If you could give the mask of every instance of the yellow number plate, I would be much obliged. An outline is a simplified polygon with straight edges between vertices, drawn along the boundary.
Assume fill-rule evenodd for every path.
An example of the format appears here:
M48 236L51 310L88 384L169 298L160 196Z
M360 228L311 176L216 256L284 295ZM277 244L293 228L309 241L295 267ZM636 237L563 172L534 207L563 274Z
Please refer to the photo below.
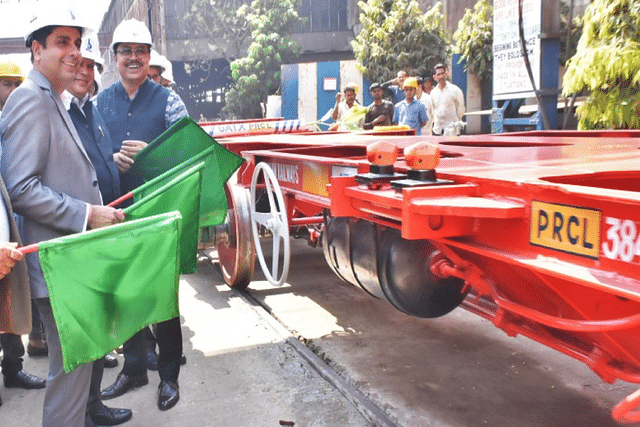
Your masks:
M600 211L591 209L532 201L530 223L530 244L597 259L599 255L600 229Z

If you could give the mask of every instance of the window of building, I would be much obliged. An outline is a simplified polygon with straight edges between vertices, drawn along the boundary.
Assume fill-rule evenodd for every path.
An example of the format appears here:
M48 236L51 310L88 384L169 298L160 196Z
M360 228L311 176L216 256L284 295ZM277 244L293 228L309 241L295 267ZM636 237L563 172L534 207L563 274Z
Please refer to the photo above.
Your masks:
M347 18L347 0L302 0L298 15L305 20L297 27L297 32L321 32L344 31L348 31Z

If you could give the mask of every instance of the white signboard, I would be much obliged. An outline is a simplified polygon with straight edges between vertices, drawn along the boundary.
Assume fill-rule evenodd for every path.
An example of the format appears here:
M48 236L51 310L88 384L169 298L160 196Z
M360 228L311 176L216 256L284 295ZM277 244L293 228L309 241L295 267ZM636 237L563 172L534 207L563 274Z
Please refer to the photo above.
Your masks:
M535 97L522 54L519 32L518 15L518 0L494 0L493 35L493 99L498 100ZM523 0L523 27L525 40L536 88L540 88L540 42L542 7L541 0Z

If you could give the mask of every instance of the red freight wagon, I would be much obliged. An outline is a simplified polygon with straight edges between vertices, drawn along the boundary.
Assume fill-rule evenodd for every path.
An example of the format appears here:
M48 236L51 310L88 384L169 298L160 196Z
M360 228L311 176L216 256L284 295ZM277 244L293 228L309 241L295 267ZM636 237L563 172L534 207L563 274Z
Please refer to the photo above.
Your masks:
M322 248L327 262L339 277L408 314L426 318L442 316L459 306L490 320L512 337L519 333L581 361L608 383L619 379L640 384L640 131L572 132L549 131L494 135L433 137L338 133L273 134L219 139L224 146L247 159L234 182L227 186L230 209L226 224L218 227L215 241L226 283L239 289L249 285L256 255L269 282L283 284L288 270L290 233ZM640 422L640 393L635 393L613 408L613 417L620 422ZM272 256L264 257L258 239L265 234L273 235Z

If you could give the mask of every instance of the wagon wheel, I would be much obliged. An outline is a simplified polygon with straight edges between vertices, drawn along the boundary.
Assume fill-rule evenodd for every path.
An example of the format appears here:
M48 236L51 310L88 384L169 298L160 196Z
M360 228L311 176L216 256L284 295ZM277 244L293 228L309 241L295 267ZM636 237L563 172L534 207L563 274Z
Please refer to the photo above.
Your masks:
M273 286L281 286L287 278L290 260L289 226L283 196L277 179L271 168L265 163L259 163L255 168L252 179L250 200L251 226L257 257L264 275ZM259 240L259 225L269 230L273 236L272 249L272 264L269 270ZM265 192L268 198L268 205L265 212L256 211L257 193L257 185L261 172L264 177ZM279 271L281 246L282 248L282 267ZM280 270L280 276L277 275Z
M228 204L227 216L224 223L216 228L216 246L221 271L226 284L233 288L240 290L246 289L254 272L256 251L253 239L251 238L250 211L247 191L242 187L226 183L225 188Z

